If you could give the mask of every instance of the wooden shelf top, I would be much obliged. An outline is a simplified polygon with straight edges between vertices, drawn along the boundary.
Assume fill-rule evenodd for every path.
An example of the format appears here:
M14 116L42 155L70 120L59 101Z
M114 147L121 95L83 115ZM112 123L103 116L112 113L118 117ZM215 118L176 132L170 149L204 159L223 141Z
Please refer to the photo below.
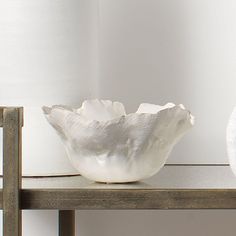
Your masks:
M154 177L144 181L131 184L103 184L90 181L80 176L66 177L38 178L23 178L23 188L21 191L21 209L62 209L66 210L75 209L236 209L236 178L231 172L230 167L222 166L166 166ZM2 191L0 191L0 207L2 207Z

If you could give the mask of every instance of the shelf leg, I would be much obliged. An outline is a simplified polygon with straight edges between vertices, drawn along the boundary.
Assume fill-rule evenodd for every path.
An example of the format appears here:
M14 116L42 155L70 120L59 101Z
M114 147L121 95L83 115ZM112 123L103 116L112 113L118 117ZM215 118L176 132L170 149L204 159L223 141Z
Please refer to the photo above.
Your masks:
M22 236L21 223L20 195L21 183L21 141L22 119L22 109L18 108L5 108L3 112L3 236Z
M75 211L73 210L59 210L59 236L75 236Z

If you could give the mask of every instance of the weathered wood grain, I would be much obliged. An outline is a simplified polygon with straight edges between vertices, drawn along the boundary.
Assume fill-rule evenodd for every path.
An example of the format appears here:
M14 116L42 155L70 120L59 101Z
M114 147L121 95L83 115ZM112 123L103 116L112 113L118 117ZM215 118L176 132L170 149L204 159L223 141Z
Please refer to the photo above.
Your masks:
M236 189L171 189L162 189L158 188L148 189L143 188L135 189L82 189L78 188L70 189L65 188L55 189L34 189L21 189L21 209L57 209L64 210L87 209L165 209L236 209ZM0 207L2 207L1 194L0 190Z
M10 107L0 106L0 127L3 127L3 117L4 109L10 109L8 108L18 109L20 115L20 119L19 123L22 127L23 125L23 107Z
M2 106L0 106L0 127L4 126L3 125L3 115L4 107Z
M75 211L73 210L60 210L59 213L59 236L75 236Z
M2 190L0 190L0 209L2 209L3 205L2 192Z
M28 189L26 190L22 190L21 197L22 202L21 209L62 209L60 210L90 209L164 209L236 209L236 189L157 189L119 190L106 190L68 189L62 190L64 189ZM0 191L0 207L2 210L2 191Z
M124 189L119 190L103 189L105 190L97 189L48 189L46 190L40 189L22 190L22 209L58 209L62 210L97 209L162 209L236 209L236 189L160 189L134 189L130 190Z
M11 107L12 108L4 108L3 111L3 190L2 194L3 220L3 236L21 236L21 219L20 200L21 178L21 134L23 117L23 109Z
M44 189L28 189L26 190L22 190L21 197L22 202L21 207L23 209L64 209L68 210L83 209L236 209L236 189L162 189L114 190L94 190L78 189L74 190L70 189ZM2 191L0 191L0 207L2 210Z

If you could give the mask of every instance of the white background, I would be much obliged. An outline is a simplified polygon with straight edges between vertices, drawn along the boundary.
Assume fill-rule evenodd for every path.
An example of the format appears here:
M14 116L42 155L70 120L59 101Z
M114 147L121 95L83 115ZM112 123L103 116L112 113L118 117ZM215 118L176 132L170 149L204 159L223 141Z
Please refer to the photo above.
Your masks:
M196 116L196 124L193 130L176 148L169 159L170 162L199 163L227 163L225 148L225 129L229 115L236 102L235 86L236 82L236 2L231 0L147 0L102 0L100 6L100 66L99 89L101 96L123 101L133 112L141 101L164 104L169 101L177 103L183 103Z
M26 0L14 0L10 1L0 1L0 100L2 105L22 105L25 109L25 123L23 137L23 173L36 175L62 173L70 173L74 171L66 157L65 150L56 134L43 117L41 106L46 105L58 104L79 105L83 99L96 96L96 89L97 37L97 15L98 13L97 2L92 0L80 1L75 0L67 2L68 1Z
M0 100L2 104L16 105L23 104L29 111L26 116L30 125L25 127L25 136L30 142L25 141L24 169L26 173L68 172L73 171L65 157L63 149L40 113L40 105L58 103L79 104L85 98L97 97L123 101L129 111L135 111L140 102L147 102L163 104L170 101L183 104L192 111L196 118L196 126L175 148L169 159L169 163L227 163L225 144L225 128L231 111L236 103L236 2L231 0L78 0L0 0ZM236 211L94 211L80 211L77 216L78 235L84 236L95 235L101 236L110 235L159 235L163 236L177 235L233 235L234 224L236 215ZM56 235L56 211L24 212L24 236ZM50 142L42 142L47 137ZM39 130L43 130L40 135Z

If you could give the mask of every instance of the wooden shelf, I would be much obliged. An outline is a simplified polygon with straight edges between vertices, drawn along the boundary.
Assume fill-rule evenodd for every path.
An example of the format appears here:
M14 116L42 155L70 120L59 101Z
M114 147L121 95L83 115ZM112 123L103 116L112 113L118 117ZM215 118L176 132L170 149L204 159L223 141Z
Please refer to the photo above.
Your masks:
M200 166L166 166L154 177L148 180L131 184L103 184L90 181L80 176L66 177L40 178L23 178L23 188L21 191L21 209L50 209L67 210L90 209L184 209L236 209L236 178L232 173L229 167L221 166L208 166L204 167Z

